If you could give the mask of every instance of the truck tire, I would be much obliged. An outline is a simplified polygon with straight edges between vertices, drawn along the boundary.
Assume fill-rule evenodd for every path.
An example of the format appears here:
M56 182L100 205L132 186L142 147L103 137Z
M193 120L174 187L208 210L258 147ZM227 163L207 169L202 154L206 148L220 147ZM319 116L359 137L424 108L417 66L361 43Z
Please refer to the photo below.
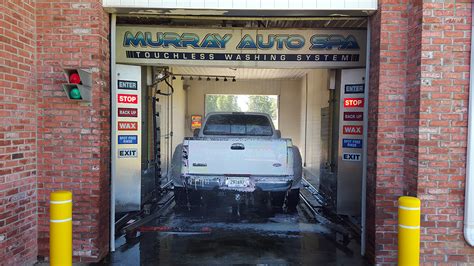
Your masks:
M182 144L178 144L180 145L177 145L174 152L172 156L171 167L171 177L174 185L177 186L183 186L181 178L182 162L182 153L183 155L182 148Z
M187 194L185 188L181 187L174 187L173 193L174 191L174 197L176 205L179 209L182 209L187 207L187 201L188 203Z
M299 188L297 189L290 189L287 194L286 201L286 210L288 213L292 213L296 212L297 204L298 206L300 198L299 195L300 190Z
M301 187L301 183L303 172L302 161L302 157L300 152L297 146L292 146L293 156L293 172L294 176L293 179L293 183L291 187L291 189L298 189Z
M283 207L285 199L285 192L271 192L270 194L271 200L271 204L273 208L276 208L281 211Z

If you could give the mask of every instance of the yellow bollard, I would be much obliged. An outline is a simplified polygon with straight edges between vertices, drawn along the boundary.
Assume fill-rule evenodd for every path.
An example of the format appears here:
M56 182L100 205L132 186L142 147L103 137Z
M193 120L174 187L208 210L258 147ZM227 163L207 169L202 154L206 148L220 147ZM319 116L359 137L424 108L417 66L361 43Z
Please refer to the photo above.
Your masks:
M398 266L412 266L419 265L420 249L420 199L413 197L403 196L398 199L399 206L398 211Z
M72 265L72 193L68 191L57 191L51 193L50 198L50 265L54 266L59 265L63 266Z

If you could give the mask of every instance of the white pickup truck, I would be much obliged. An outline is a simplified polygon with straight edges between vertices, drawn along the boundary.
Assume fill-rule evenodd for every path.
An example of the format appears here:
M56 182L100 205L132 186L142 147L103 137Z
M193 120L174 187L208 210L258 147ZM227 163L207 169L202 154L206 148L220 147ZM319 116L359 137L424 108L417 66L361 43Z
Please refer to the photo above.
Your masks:
M257 192L275 207L284 207L290 211L294 211L299 199L299 190L301 185L302 169L301 156L297 147L293 145L291 139L281 138L279 131L275 129L269 115L262 113L249 113L211 113L207 116L199 133L191 138L186 138L182 144L178 145L173 156L172 171L172 176L177 204L195 204L207 194L215 192L222 194L232 194L238 198L242 195L251 196Z

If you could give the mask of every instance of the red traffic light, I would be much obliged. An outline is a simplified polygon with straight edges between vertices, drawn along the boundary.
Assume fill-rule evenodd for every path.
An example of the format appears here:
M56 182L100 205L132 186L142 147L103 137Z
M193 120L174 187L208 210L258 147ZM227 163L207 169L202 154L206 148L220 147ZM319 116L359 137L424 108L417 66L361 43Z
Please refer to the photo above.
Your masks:
M80 77L78 73L72 73L69 77L69 82L73 84L79 84L81 81Z

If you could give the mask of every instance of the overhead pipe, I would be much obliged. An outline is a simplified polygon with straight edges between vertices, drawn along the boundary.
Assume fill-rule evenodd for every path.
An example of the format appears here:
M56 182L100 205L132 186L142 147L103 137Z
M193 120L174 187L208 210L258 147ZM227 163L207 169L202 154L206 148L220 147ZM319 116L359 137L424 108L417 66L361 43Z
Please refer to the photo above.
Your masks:
M464 237L469 245L474 246L474 175L473 171L474 161L473 147L474 135L474 128L473 130L474 122L472 121L474 118L474 92L473 88L474 82L474 34L474 20L471 19L471 44L470 67L469 99L468 112L468 127L467 148L466 171L465 194L465 204L464 227ZM471 8L471 17L474 17L474 8Z

